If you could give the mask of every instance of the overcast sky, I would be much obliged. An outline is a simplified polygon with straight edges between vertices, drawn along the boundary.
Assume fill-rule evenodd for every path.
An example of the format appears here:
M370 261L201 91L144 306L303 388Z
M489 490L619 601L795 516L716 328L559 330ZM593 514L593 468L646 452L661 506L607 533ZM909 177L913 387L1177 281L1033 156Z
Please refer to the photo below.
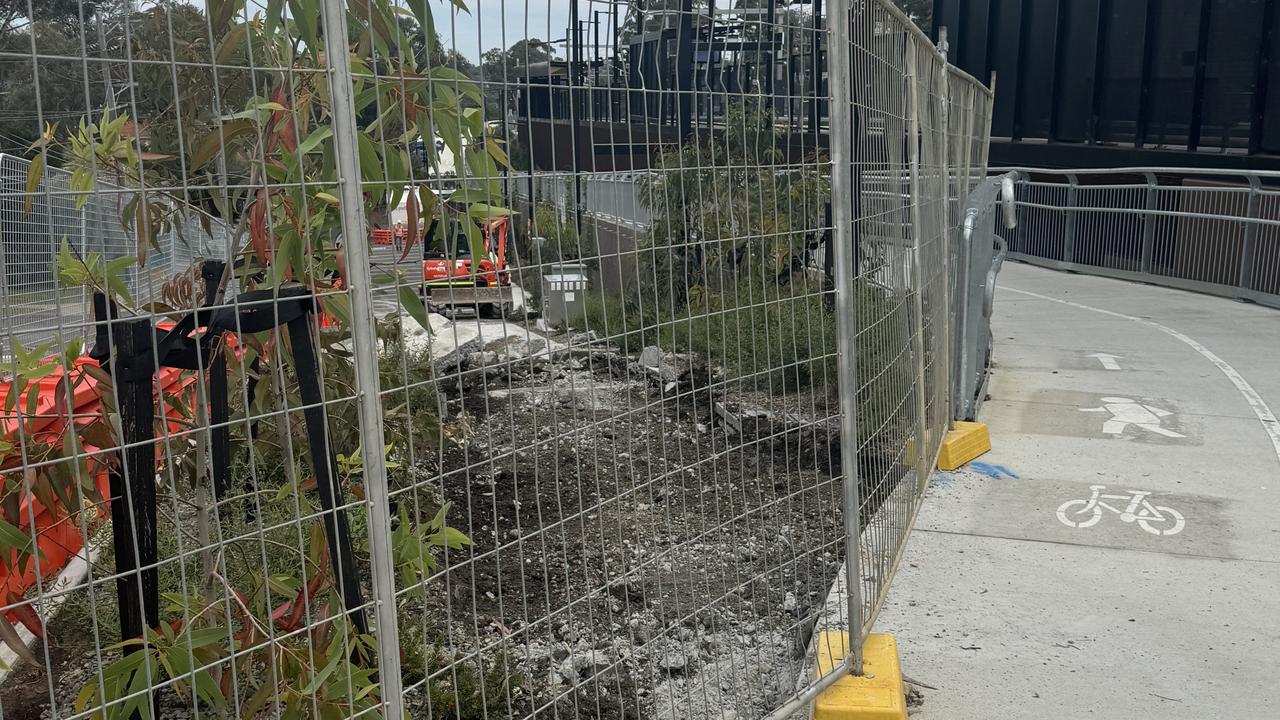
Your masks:
M410 2L429 2L441 37L446 47L454 49L476 63L483 51L495 47L508 47L519 40L529 38L560 40L566 35L572 0L462 0L469 7L470 13L458 11L450 0L394 0L395 4L408 8ZM593 12L599 11L604 28L608 27L607 14L611 6L610 0L578 0L580 20L587 21ZM248 0L247 5L251 14L265 5L265 0ZM625 17L626 3L619 2L619 17ZM186 0L191 4L204 7L207 0ZM602 45L606 42L606 31L601 29ZM563 54L563 45L558 48Z
M451 3L432 0L438 29L446 46L453 48L473 61L477 60L483 51L495 47L507 47L522 39L559 40L565 38L570 14L571 0L467 0L471 13L449 12L445 8L452 8ZM608 12L610 3L600 0L579 0L579 19L587 21L592 11Z

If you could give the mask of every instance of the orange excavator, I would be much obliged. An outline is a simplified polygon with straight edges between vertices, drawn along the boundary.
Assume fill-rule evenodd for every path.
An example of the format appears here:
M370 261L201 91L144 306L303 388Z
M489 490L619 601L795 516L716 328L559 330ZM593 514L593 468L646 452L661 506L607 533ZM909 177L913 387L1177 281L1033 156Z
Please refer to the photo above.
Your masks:
M427 303L434 308L449 311L468 307L475 308L481 317L504 318L513 306L513 292L507 259L509 218L501 217L478 223L483 239L484 255L475 257L463 222L477 222L463 215L449 218L436 218L431 221L423 236L423 276L427 290Z

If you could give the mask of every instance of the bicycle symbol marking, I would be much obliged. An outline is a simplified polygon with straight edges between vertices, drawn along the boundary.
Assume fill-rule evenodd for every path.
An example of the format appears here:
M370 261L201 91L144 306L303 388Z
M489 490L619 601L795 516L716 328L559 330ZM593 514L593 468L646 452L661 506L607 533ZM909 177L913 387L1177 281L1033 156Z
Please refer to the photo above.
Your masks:
M1152 493L1145 491L1127 490L1125 494L1104 494L1106 485L1091 485L1091 498L1069 500L1059 506L1056 513L1060 522L1071 528L1082 529L1092 527L1101 521L1104 509L1119 515L1122 522L1135 523L1145 531L1156 536L1172 536L1182 531L1186 524L1184 516L1178 511L1170 507L1154 505L1147 499ZM1113 505L1108 501L1122 501Z

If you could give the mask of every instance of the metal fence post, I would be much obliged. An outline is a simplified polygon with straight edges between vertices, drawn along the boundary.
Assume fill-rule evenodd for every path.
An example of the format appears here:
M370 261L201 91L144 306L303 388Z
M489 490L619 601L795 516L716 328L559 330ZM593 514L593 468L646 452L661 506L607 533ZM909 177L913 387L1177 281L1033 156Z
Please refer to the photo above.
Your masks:
M387 720L400 720L403 715L403 694L391 543L389 487L385 462L377 348L373 309L368 235L364 211L357 137L359 131L354 105L352 72L350 68L346 14L344 0L324 0L321 7L331 103L330 109L339 177L340 208L351 306L353 350L355 365L361 443L371 552L371 569L381 697Z
M926 487L929 472L926 405L923 291L924 279L921 255L923 251L922 237L923 221L921 209L920 164L920 120L918 50L914 37L907 40L906 65L906 80L908 84L908 119L907 150L909 161L910 219L913 246L911 252L911 272L915 286L912 291L914 320L913 352L915 363L916 430L917 482L921 492Z
M859 547L861 531L858 467L856 336L858 329L856 324L854 261L854 163L853 110L851 17L849 0L830 0L828 8L828 52L830 95L830 147L832 170L832 205L838 349L837 369L840 404L841 471L843 478L843 517L845 532L845 563L849 646L852 672L857 676L863 673L861 568Z
M1143 214L1143 231L1140 261L1140 272L1145 273L1151 273L1153 260L1153 252L1156 218L1152 211L1156 210L1158 197L1156 190L1158 186L1154 173L1144 172L1143 174L1147 183L1145 210Z
M946 27L939 28L937 52L941 70L936 75L936 90L939 109L940 137L940 176L944 210L940 215L941 220L940 237L943 244L942 259L947 264L942 275L943 287L941 295L946 305L942 314L944 344L945 356L941 364L942 381L946 429L951 430L954 414L954 394L952 368L955 356L959 349L953 329L953 316L956 305L953 289L953 278L957 265L953 253L951 238L952 225L951 220L952 199L949 194L952 187L951 178L949 137L951 110L951 98L949 93L948 50ZM956 205L960 205L960 198L955 198Z
M1063 245L1063 263L1074 263L1074 247L1077 219L1077 194L1078 180L1075 174L1067 174L1069 182L1068 187L1065 214L1065 223Z
M1242 243L1239 273L1237 284L1240 290L1245 291L1251 289L1256 255L1256 243L1259 226L1256 221L1259 217L1261 196L1261 181L1257 175L1249 175L1248 180L1250 189L1246 214L1247 219L1245 225Z

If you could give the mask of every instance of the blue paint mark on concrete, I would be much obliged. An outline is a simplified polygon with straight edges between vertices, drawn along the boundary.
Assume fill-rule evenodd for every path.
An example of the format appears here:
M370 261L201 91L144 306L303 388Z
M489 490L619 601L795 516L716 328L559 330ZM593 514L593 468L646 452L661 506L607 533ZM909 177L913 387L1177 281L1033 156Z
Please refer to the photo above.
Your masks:
M1002 465L992 464L981 462L972 462L967 465L968 469L993 479L1002 479L1006 476L1011 479L1019 479L1018 475Z

